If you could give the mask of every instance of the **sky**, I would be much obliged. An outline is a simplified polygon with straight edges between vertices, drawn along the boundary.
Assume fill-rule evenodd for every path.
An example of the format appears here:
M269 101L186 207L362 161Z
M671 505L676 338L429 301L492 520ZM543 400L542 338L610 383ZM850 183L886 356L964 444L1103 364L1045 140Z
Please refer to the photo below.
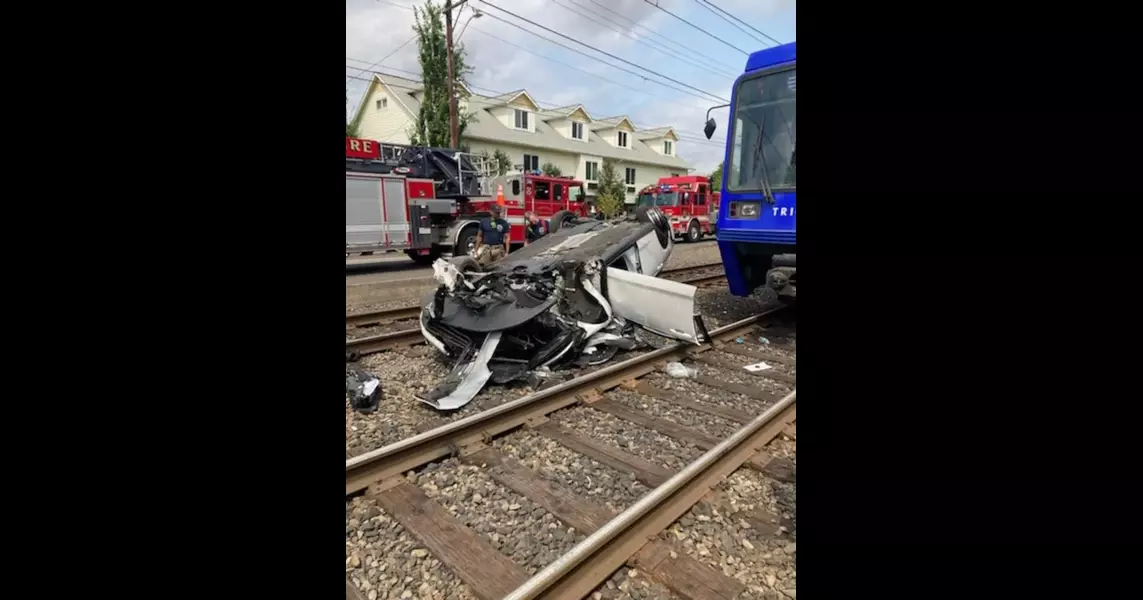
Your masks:
M524 88L544 108L582 103L593 118L628 115L639 129L671 125L682 138L675 151L700 173L709 173L722 161L728 112L724 107L711 113L720 127L708 142L702 132L707 108L729 101L733 80L743 71L748 53L776 45L772 40L739 24L743 33L698 0L470 0L456 20L473 71L467 82L485 96ZM346 0L346 84L349 101L346 117L351 117L373 70L417 79L419 71L411 7L423 5L424 0ZM796 0L708 0L713 4L781 43L796 41ZM583 43L587 48L497 9L504 9ZM669 11L708 33L696 29L661 10ZM628 62L597 53L598 48ZM526 32L496 18L520 25ZM557 45L577 49L591 58ZM484 14L473 19L473 8ZM545 41L529 31L554 41Z

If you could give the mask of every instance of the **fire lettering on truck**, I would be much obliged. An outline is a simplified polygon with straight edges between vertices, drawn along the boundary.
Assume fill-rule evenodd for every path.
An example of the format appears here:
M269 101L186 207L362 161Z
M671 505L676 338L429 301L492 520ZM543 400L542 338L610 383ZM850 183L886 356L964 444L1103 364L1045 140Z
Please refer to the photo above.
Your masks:
M380 149L377 143L371 140L346 137L346 156L351 158L374 159L379 158L380 154Z

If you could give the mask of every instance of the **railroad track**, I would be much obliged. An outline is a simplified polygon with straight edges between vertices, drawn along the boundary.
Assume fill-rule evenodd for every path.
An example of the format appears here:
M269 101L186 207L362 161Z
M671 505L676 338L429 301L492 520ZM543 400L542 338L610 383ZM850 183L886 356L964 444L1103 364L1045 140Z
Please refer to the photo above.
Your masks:
M626 564L679 597L735 598L746 585L686 552L674 537L660 535L698 505L717 503L713 489L742 468L778 482L794 481L794 463L762 450L781 434L796 441L796 352L791 344L760 345L758 328L785 309L777 308L710 332L713 343L702 346L678 343L630 359L346 460L346 498L361 496L403 527L425 554L442 564L478 598L585 598ZM458 515L471 514L433 499L440 489L415 476L425 464L439 468L465 468L465 478L486 477L535 505L575 532L577 544L530 572L505 551L501 533L471 529ZM515 430L544 438L635 480L650 490L619 512L531 468L496 443ZM670 438L699 456L680 469L670 470L618 440L614 445L577 429L570 414L580 409ZM648 402L688 414L713 415L734 426L733 433L716 435L646 409ZM757 510L739 517L753 524L752 535L782 537L781 516ZM698 375L685 380L686 388L665 386L661 370L668 361L699 367ZM735 397L737 405L702 402L702 390ZM744 369L745 365L765 361L771 368L755 372ZM781 333L765 329L762 334L775 338ZM351 588L351 568L347 574L347 599ZM478 494L464 502L480 502Z

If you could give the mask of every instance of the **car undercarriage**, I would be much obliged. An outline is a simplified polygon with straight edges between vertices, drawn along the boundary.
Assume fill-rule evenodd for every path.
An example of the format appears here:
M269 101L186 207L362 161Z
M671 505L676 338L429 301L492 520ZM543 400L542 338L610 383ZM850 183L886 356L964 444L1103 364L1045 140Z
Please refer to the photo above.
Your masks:
M619 351L636 348L635 330L638 326L657 334L698 344L708 339L701 318L694 313L694 286L657 278L674 245L667 220L655 207L642 207L634 215L622 221L573 220L526 247L483 269L468 255L448 260L438 259L433 266L438 288L426 298L420 321L424 339L455 364L444 382L418 399L439 410L456 410L471 401L489 381L498 384L529 379L535 387L551 374L551 369L569 365L592 366L611 360Z

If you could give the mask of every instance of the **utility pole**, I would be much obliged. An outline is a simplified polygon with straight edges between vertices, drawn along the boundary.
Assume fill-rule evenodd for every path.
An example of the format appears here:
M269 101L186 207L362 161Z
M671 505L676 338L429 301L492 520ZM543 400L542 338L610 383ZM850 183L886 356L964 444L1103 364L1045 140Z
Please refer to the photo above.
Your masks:
M462 5L468 0L462 0L454 5L452 0L447 0L444 8L446 27L446 38L448 82L450 133L450 147L455 149L459 147L458 113L455 89L455 79L453 55L453 32L452 9Z

